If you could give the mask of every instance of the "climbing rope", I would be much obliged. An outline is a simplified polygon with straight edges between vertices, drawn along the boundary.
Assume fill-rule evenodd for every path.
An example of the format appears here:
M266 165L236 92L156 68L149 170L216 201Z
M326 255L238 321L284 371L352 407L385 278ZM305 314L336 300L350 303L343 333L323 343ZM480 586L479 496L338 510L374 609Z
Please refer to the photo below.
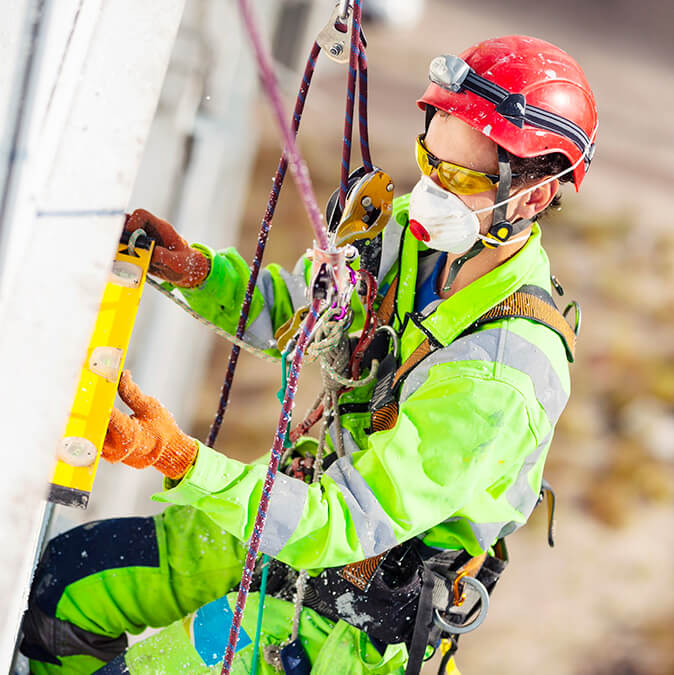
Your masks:
M241 340L245 331L253 296L277 203L289 164L284 153L280 159L274 178L265 213L262 220L255 253L250 270L250 275L246 289L236 333L236 339ZM232 384L241 348L247 349L241 344L236 342L231 351L217 411L209 432L206 443L209 447L213 447L218 435L228 403ZM296 135L298 131L306 99L314 72L317 58L320 51L320 46L314 42L304 70L300 87L296 100L292 124L292 132Z
M276 434L272 447L270 460L256 519L247 554L232 621L228 643L221 673L227 675L231 669L243 614L268 509L271 491L278 468L289 423L300 368L313 331L319 319L320 308L333 302L333 296L338 297L342 305L337 307L344 317L346 304L345 299L345 289L339 287L340 282L335 275L335 266L324 264L316 270L312 284L311 293L312 299L309 313L303 322L295 350ZM285 142L284 156L293 175L313 228L318 250L327 253L327 258L336 262L340 253L331 247L311 185L309 174L297 147L295 139L299 118L295 115L292 128L286 124L279 89L246 0L239 0L243 21L251 39L265 91L269 97ZM354 0L358 7L354 9L354 23L352 27L352 45L356 47L354 64L359 61L358 56L361 48L360 35L360 0ZM214 440L222 420L225 403L208 438ZM265 239L250 274L259 272ZM237 338L241 338L247 317L242 316L237 329ZM255 285L249 280L248 289L251 297ZM231 385L231 376L228 371L229 381L227 396ZM277 193L269 198L274 201L279 197ZM348 178L348 157L346 167ZM326 287L326 275L329 283ZM354 56L352 48L351 61Z
M348 188L348 183L353 127L353 118L355 102L356 78L359 74L360 85L359 108L359 130L362 156L364 168L368 172L372 170L367 127L367 64L364 53L361 28L361 0L354 0L352 10L352 25L345 115L342 158L339 199L339 205L342 211L345 205Z
M307 168L298 150L295 140L320 47L315 41L306 65L290 126L285 121L279 89L254 21L247 0L239 0L241 15L251 40L265 91L271 102L285 145L274 179L260 231L236 333L232 335L200 316L163 285L148 278L150 284L211 330L234 343L221 393L218 409L207 439L207 445L214 446L227 407L235 370L241 348L262 359L276 362L275 358L247 344L243 339L252 299L278 198L288 167L293 175L314 231L317 251L325 253L327 262L316 269L311 292L311 307L299 330L280 415L269 464L240 584L222 669L222 675L230 672L243 614L268 509L270 496L287 435L299 373L307 349L317 327L320 333L310 353L306 354L308 360L319 359L326 392L321 405L325 414L323 427L326 431L330 410L337 419L338 390L356 385L359 381L345 376L349 365L348 342L344 320L352 286L348 293L339 284L347 283L337 278L335 262L343 258L345 252L331 246L312 187ZM355 97L356 75L359 83L359 131L363 163L366 171L372 170L367 129L367 64L360 25L361 0L354 0L345 125L340 202L343 207L347 188ZM331 304L336 299L339 318L320 327L322 308ZM348 0L341 0L341 21L348 18ZM314 469L314 481L320 476L321 459L317 458ZM293 630L297 633L301 608L301 597ZM302 596L303 578L300 574L298 595ZM259 646L260 613L256 641ZM377 368L372 368L369 377L373 377Z
M307 167L299 151L292 128L286 121L279 87L271 65L271 61L265 49L247 0L239 0L239 5L245 27L249 35L256 58L260 75L265 93L269 99L284 142L284 152L314 232L318 246L326 251L329 247L328 236L324 226L322 216L313 189Z

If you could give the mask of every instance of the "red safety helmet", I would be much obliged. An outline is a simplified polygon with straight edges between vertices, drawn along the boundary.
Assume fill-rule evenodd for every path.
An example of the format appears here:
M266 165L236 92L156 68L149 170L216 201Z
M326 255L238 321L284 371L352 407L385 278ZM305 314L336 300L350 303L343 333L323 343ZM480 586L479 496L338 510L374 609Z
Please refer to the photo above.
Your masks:
M573 171L574 185L578 190L592 159L598 119L594 95L579 65L563 50L543 40L525 36L509 36L484 41L464 51L459 57L443 55L431 63L430 75L431 83L416 104L423 110L429 105L454 115L482 133L516 156L529 157L560 152L576 167Z

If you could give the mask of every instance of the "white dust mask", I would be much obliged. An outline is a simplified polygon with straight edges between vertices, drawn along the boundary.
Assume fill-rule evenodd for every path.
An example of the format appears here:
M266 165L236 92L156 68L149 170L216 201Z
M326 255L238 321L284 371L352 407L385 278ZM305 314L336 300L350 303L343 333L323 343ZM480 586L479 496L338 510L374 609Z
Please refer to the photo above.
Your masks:
M409 207L409 226L411 234L431 248L456 254L462 253L470 249L479 237L479 220L475 214L459 197L437 185L430 177L423 174L411 192Z

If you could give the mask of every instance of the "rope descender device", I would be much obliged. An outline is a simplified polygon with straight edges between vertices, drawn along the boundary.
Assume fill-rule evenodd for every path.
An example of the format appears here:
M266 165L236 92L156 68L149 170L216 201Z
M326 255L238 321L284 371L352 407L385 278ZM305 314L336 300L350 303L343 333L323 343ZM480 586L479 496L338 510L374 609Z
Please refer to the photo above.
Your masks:
M394 184L389 175L380 169L374 168L371 172L364 173L350 186L343 211L339 221L335 228L335 242L337 246L350 244L358 240L373 239L382 232L392 213L392 207L394 191ZM335 199L334 207L338 206L335 194L331 200Z

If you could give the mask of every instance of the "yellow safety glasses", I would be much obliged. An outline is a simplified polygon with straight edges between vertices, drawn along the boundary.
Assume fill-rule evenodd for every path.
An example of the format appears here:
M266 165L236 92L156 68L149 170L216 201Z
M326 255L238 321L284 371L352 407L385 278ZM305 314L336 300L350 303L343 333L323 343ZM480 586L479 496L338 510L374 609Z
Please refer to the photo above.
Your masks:
M424 135L420 134L416 140L416 161L422 173L428 177L435 170L441 185L447 190L455 194L466 195L479 193L492 190L499 181L499 176L469 169L438 158L427 149L424 143Z

